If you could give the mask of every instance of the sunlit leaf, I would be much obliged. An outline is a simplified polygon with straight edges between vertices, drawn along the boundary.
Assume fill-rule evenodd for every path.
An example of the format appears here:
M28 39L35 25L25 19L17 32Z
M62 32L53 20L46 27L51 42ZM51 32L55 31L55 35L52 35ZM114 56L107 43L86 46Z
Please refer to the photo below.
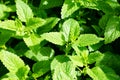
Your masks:
M0 52L0 59L5 66L9 71L14 73L17 72L18 69L26 65L24 64L23 60L21 60L18 56L13 53L3 50L1 51Z
M81 7L77 4L78 3L73 1L75 0L65 0L65 1L62 7L61 16L62 19L69 17L71 15Z
M104 39L102 38L100 38L93 34L83 34L79 36L77 42L75 42L81 46L87 46L95 44L101 41L102 40Z
M59 64L59 66L57 66L53 74L53 80L61 80L65 79L66 80L77 80L75 69L75 66L71 63L73 62L68 61L70 62L64 62L63 64Z
M52 48L48 47L44 47L40 48L40 49L36 51L28 50L25 54L26 57L35 61L40 61L49 60L53 58L54 54L54 50Z
M64 45L65 43L64 37L62 33L58 32L48 32L50 33L45 33L41 35L43 39L44 39L54 44L60 45Z
M21 0L16 0L16 5L17 11L16 11L19 19L24 22L26 22L31 18L33 18L33 14L31 8L25 3Z
M62 28L63 34L65 37L66 42L72 41L72 42L76 40L80 33L80 28L79 24L76 20L72 19L67 19L69 20L66 20L63 24Z

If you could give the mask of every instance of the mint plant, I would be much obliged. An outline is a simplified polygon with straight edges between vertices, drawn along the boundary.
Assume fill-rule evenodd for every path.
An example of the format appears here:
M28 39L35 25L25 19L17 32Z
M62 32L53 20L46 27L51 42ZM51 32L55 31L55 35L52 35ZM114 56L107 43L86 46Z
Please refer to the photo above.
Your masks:
M104 0L106 1L98 0L56 0L40 0L36 1L30 0L0 0L0 58L0 80L120 80L120 63L119 59L120 55L114 49L119 47L119 41L120 33L119 26L120 22L119 17L119 7L120 9L119 1L115 0ZM118 43L118 47L116 44L114 43Z

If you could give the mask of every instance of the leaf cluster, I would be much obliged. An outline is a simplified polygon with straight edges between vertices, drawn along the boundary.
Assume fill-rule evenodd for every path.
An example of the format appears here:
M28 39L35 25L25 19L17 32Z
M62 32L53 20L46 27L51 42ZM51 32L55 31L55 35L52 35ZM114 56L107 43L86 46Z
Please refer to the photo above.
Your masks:
M119 62L120 56L119 52L120 38L120 5L118 0L60 0L5 0L0 0L0 66L0 80L120 80L120 60Z

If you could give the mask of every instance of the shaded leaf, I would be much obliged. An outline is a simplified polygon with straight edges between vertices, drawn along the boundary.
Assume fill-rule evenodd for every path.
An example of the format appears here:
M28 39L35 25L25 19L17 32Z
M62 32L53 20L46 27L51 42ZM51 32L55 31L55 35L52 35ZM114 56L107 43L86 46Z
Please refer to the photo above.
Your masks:
M108 20L109 21L110 16L113 16L110 14L106 14L102 16L102 17L99 21L99 25L103 31L104 29L105 31L105 29L107 25Z
M21 57L22 55L23 57L25 53L28 49L28 48L24 42L19 42L14 48L15 51L17 55Z
M12 34L7 34L3 33L5 34L1 33L0 34L0 47L4 46L6 42L10 39L11 35Z
M98 50L100 48L102 48L100 47L104 45L104 42L102 41L98 43L93 45L88 46L88 48L90 52Z
M17 72L16 73L16 74L19 79L20 80L24 80L29 76L27 76L30 69L29 66L26 66L19 68Z
M49 17L51 18L47 18L45 24L42 26L38 28L37 32L40 34L47 32L48 32L53 29L60 19L55 17Z
M85 7L86 8L94 9L98 10L97 5L97 0L79 0L80 5Z
M97 5L98 9L102 10L104 13L112 14L114 11L110 5L104 1L97 1Z
M53 1L49 0L41 0L40 6L39 7L43 9L47 9L55 7L58 7L62 5L63 1L64 0L51 0Z
M105 52L103 55L103 58L98 61L97 61L96 65L104 65L109 67L113 69L114 69L115 72L120 75L120 67L119 69L120 65L120 60L119 62L120 56L117 54L109 52Z
M96 52L90 53L88 57L88 63L91 64L97 62L97 61L102 59L104 55L97 51Z
M120 20L119 17L115 16L112 16L109 20L106 27L104 35L105 37L105 41L106 45L108 43L110 43L119 37L120 37L120 26L119 28L120 24Z
M33 77L37 78L43 75L50 70L50 61L42 61L35 63L32 68L33 72L33 75L32 73Z

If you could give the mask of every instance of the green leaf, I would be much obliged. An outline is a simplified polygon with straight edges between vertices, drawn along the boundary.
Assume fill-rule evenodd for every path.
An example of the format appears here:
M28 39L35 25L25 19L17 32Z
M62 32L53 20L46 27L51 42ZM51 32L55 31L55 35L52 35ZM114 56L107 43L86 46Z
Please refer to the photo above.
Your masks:
M65 1L62 7L61 16L62 19L69 17L71 15L80 8L80 7L77 2L74 2L74 0L65 0Z
M18 43L14 48L15 51L17 55L21 57L22 55L23 57L25 53L28 49L28 48L24 42L22 41Z
M90 52L98 50L100 47L104 45L104 42L102 41L98 43L93 45L88 46L88 48Z
M113 53L109 52L105 52L103 55L103 58L96 62L96 65L104 65L109 67L113 69L114 69L115 72L120 75L120 70L119 66L120 68L120 63L119 58L120 60L120 55Z
M25 66L25 65L23 61L24 60L22 60L16 55L10 52L3 50L1 50L0 53L0 59L5 66L10 72L15 73L19 70L17 69L21 69L20 68Z
M87 60L89 53L88 49L85 47L79 47L79 51L80 51L82 57L86 60Z
M113 9L119 6L118 0L106 0L106 4L107 2Z
M19 68L17 72L16 73L16 74L19 79L20 80L27 80L25 79L29 76L27 76L29 72L30 69L29 66L26 66Z
M70 61L69 57L64 55L59 55L55 57L54 57L53 61L51 63L51 70L57 69L56 68L56 67L65 62L66 62Z
M100 67L94 67L92 70L88 68L87 70L87 74L94 80L109 80L106 75L102 70Z
M85 47L79 47L78 45L74 44L73 43L72 47L75 51L78 56L82 56L83 58L87 58L89 53L88 49Z
M41 34L47 32L48 32L53 29L60 19L55 17L49 17L51 18L47 18L45 24L43 26L39 27L37 31L39 33L37 34Z
M45 24L45 20L40 18L32 18L28 20L26 30L35 30L40 27L44 25Z
M0 33L0 47L4 46L6 42L10 39L11 35L12 34Z
M103 12L107 14L108 12L108 14L112 14L114 11L110 5L104 1L98 1L97 4L98 9L102 10Z
M119 80L120 78L120 76L117 74L115 72L112 68L102 65L100 67L104 72L105 74L106 72L106 76L110 79L108 80Z
M97 61L102 59L104 55L97 51L96 52L90 53L88 57L88 63L91 64L97 62Z
M93 80L119 80L119 76L115 74L113 70L107 67L103 67L103 68L97 66L97 67L95 67L91 69L87 68L87 73ZM105 68L103 69L103 68ZM108 69L106 70L106 69Z
M69 20L66 20L63 24L62 28L63 34L65 37L66 42L69 42L71 39L72 42L76 40L80 33L80 28L79 24L76 20L72 19L67 19Z
M16 0L16 10L18 11L16 11L19 19L24 22L26 22L31 18L33 18L33 13L30 7L25 3L21 0Z
M5 12L7 8L7 6L3 4L0 4L0 19L4 19L10 15L7 13L5 13Z
M32 34L28 37L24 37L23 39L26 44L30 49L34 51L38 51L40 48L40 44L43 40L44 39L39 36L35 34Z
M0 19L3 20L7 19L10 15L10 12L15 12L15 6L13 5L7 5L4 3L0 3Z
M16 19L15 22L16 30L16 34L14 36L15 38L19 38L19 39L23 38L24 35L25 37L25 29L24 31L25 27L19 19Z
M95 25L92 25L92 27L96 32L97 35L101 36L102 34L102 30L99 26Z
M37 78L43 75L50 70L50 61L42 61L35 63L32 68L33 74L31 75L35 78Z
M99 25L102 30L106 30L105 29L107 25L108 20L109 21L110 16L113 16L110 14L107 14L103 15L101 19L99 21Z
M63 1L64 0L51 0L53 1L49 0L41 0L39 7L43 9L47 9L55 7L58 7L62 5Z
M44 39L54 44L60 45L64 45L65 43L64 37L62 33L58 32L48 32L50 33L45 33L41 35L43 39Z
M32 50L28 50L25 54L26 57L35 61L41 61L48 60L52 58L53 58L54 52L54 50L52 48L48 47L42 47L38 50L33 52Z
M6 74L0 78L0 80L19 80L19 78L17 77L18 76L12 73L8 73Z
M120 37L120 26L119 28L120 24L120 20L119 17L115 16L112 16L109 20L106 27L104 35L105 37L105 44L110 43L119 37Z
M77 66L82 67L84 66L84 59L80 56L71 56L69 57L73 63L74 64Z
M0 27L1 31L0 29L1 33L3 29L4 30L8 32L9 30L9 34L11 32L13 32L11 33L16 32L17 29L15 25L15 21L13 20L6 20L1 22L0 23Z
M97 5L97 0L73 0L79 3L81 7L82 6L85 8L95 9L98 10Z
M79 36L77 42L75 43L81 46L87 46L92 45L98 43L102 40L104 39L102 38L100 38L93 34L83 34Z
M17 72L15 73L10 73L10 72L1 77L0 80L26 80L28 76L27 77L29 70L30 70L28 66L24 66L24 67L19 68Z
M45 18L43 19L47 18L47 13L45 9L41 9L40 7L37 7L33 5L30 5L34 14L34 16L41 18ZM35 1L38 2L40 1Z
M76 74L75 67L72 62L68 61L70 62L64 62L63 64L59 64L56 68L53 74L53 80L77 80Z

